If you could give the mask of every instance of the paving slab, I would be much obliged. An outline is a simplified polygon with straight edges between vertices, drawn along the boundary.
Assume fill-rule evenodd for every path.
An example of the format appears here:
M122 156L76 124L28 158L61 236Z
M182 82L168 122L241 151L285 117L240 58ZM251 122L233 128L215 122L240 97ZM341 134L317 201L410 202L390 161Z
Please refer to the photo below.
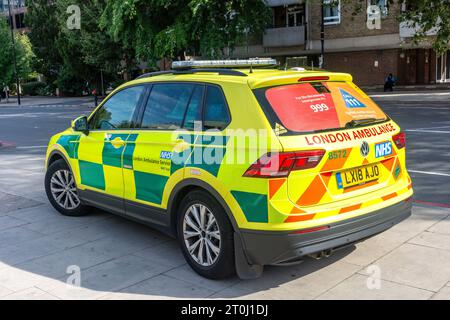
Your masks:
M81 272L81 287L69 286L61 282L58 286L49 290L49 293L63 299L95 299L105 295L107 292L114 292L126 288L155 276L167 270L167 267L140 257L129 255L100 264Z
M321 300L391 300L422 300L429 299L434 293L430 291L420 289L384 280L380 280L379 288L368 287L367 282L372 283L368 276L365 276L360 274L356 274L343 281L317 298Z
M253 280L242 281L234 285L212 295L211 298L226 299L289 299L293 300L304 299L312 299L324 292L361 269L359 266L343 262L340 255L346 254L346 252L341 252L327 259L317 260L307 258L304 263L295 266L285 267L266 267L261 278Z
M429 228L427 230L430 232L446 234L449 234L450 236L450 216L440 221Z
M60 218L60 214L55 210L53 208L49 203L42 203L40 206L32 208L19 210L11 212L8 215L15 218L23 220L29 222L36 222L40 220L51 219L56 219ZM68 220L70 219L65 219Z
M13 292L21 291L35 286L39 286L39 288L45 290L49 288L53 288L61 282L60 279L56 279L43 276L35 272L26 270L26 269L19 266L15 267L9 266L2 269L0 273L0 280L1 286Z
M170 269L178 267L186 264L184 257L178 244L175 240L169 240L169 241L137 251L133 254L162 264L163 264L169 267Z
M2 299L7 300L57 300L57 298L46 292L38 288L34 287L26 289L25 290L13 293L2 298Z
M1 202L0 211L0 216L2 216L12 211L18 210L21 209L35 207L41 205L41 203L37 201L19 196L10 194L3 192L0 191L0 204ZM0 227L2 226L0 223Z
M413 215L406 220L386 231L376 236L355 245L357 249L342 259L347 262L362 266L367 266L393 250L412 238L431 228L445 219L450 213L450 211L428 207L413 206L412 214Z
M186 264L179 267L170 270L164 273L164 275L180 280L188 282L216 292L232 286L242 281L235 276L228 279L218 281L205 278L199 275L192 270L189 265Z
M433 295L432 300L450 300L450 287L448 286L444 286L446 287L441 288L437 293Z
M450 251L411 244L404 244L391 252L374 263L377 266L381 269L381 278L387 280L406 285L418 288L436 292L450 281Z
M212 295L214 291L187 282L162 275L152 278L141 282L120 291L122 293L138 295L133 298L141 299L196 299L205 298ZM110 299L111 297L105 296L104 299ZM132 298L134 297L128 295L127 298Z
M14 227L0 231L0 248L11 245L17 245L27 241L34 240L45 236L41 233L30 230L23 227Z
M21 226L28 224L26 221L8 216L0 216L0 231L5 230L16 227Z
M11 290L2 286L0 286L0 298L1 298L8 295L13 293L14 291Z
M38 274L56 279L65 276L69 266L78 266L82 271L86 269L100 264L119 257L127 255L151 245L151 240L147 241L133 240L126 240L118 241L113 237L108 237L72 248L51 254L20 265L21 268Z
M429 232L424 232L409 241L409 243L435 248L446 250L450 250L450 234L445 234Z
M0 248L0 261L11 266L29 261L37 258L46 256L53 253L62 250L54 244L49 242L41 241L37 239L13 245L10 245Z

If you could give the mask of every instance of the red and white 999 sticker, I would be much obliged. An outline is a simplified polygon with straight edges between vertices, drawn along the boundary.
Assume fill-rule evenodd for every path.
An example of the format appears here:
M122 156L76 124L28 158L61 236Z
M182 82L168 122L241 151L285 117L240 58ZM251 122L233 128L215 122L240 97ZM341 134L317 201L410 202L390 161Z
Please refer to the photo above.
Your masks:
M315 112L320 112L329 111L329 108L327 104L323 103L322 104L318 104L312 105L309 107Z
M284 127L292 131L300 132L311 131L340 127L340 125L334 102L331 93L327 92L319 92L310 83L305 83L275 87L266 91L266 97L275 112L282 123Z

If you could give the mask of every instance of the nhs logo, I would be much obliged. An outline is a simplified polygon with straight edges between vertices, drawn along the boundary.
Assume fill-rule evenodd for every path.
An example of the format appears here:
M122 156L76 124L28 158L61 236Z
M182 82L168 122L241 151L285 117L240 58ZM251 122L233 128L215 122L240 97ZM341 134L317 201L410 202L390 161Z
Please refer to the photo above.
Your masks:
M381 143L375 145L375 152L376 158L384 157L392 154L392 143L388 141L389 142L385 142Z
M173 155L172 152L166 151L162 151L160 154L160 159L169 160L171 160Z

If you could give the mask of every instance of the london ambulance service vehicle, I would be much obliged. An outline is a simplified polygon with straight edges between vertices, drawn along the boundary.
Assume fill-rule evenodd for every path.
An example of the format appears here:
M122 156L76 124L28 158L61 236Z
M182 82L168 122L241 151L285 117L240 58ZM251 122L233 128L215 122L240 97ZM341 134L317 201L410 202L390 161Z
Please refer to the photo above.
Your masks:
M405 167L405 134L369 97L354 84L349 74L301 70L278 70L273 59L174 62L173 70L147 74L116 89L88 116L77 118L69 129L52 137L47 152L45 186L49 200L60 213L70 216L79 216L90 212L90 207L97 207L121 216L150 225L176 237L188 263L200 275L215 279L227 277L236 272L242 278L255 278L261 274L265 265L288 265L299 262L306 256L323 257L344 246L364 240L389 228L411 215L412 182Z

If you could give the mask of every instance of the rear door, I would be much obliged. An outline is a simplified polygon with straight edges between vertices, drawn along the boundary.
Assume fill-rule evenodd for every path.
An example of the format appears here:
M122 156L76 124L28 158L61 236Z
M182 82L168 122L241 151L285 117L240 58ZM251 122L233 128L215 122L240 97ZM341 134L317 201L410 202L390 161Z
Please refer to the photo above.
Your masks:
M353 84L348 82L307 82L256 90L256 94L268 117L272 120L274 128L285 151L324 150L324 157L316 168L291 172L288 178L288 198L299 207L327 205L333 202L338 206L338 200L344 200L393 185L401 174L392 137L399 129L368 96Z
M127 140L127 145L124 155L124 176L126 188L125 194L127 214L156 223L155 216L149 213L144 206L151 206L157 208L162 208L166 187L171 177L176 175L175 180L182 180L184 164L180 163L178 154L185 154L189 156L191 152L186 152L194 141L189 141L189 131L194 129L195 121L201 121L201 108L203 100L204 85L195 83L156 83L150 86L147 100L144 104L137 130L134 130Z

